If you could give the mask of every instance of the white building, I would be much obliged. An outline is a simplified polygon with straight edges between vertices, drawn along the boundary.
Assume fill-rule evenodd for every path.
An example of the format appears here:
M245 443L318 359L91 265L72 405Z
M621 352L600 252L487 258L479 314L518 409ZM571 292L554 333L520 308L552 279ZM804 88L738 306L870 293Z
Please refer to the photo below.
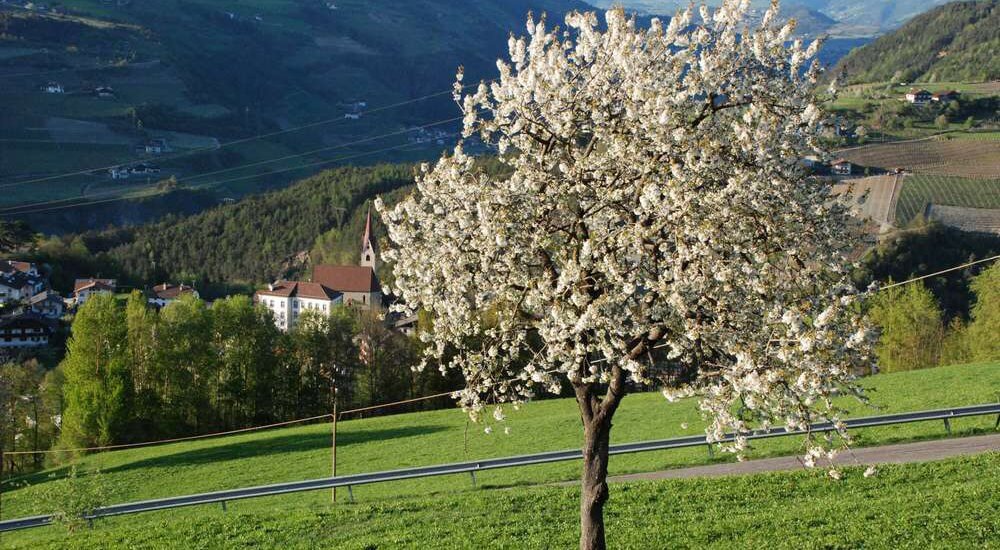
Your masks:
M65 312L65 302L59 294L50 290L35 295L29 299L28 304L29 311L34 314L49 319L58 319L62 317Z
M912 89L906 93L905 97L906 101L912 104L923 105L932 101L932 93L925 89Z
M161 308L185 295L192 295L197 298L199 294L193 287L183 284L178 285L167 283L154 286L148 294L147 299L148 303L157 307Z
M287 330L294 326L298 318L304 311L313 310L328 314L332 311L333 306L342 304L361 309L382 309L382 292L375 270L377 266L377 253L372 240L370 211L369 209L361 250L361 266L340 266L320 265L315 267L311 282L291 281L279 281L268 286L267 290L258 291L255 295L255 301L268 307L274 315L277 326L283 330Z
M53 332L50 322L31 314L24 314L0 319L0 348L12 348L35 347L47 345Z
M831 170L833 174L838 175L851 175L853 170L853 166L851 162L850 162L845 159L838 159L831 163Z
M258 291L255 296L255 300L272 311L278 328L286 331L295 326L300 316L307 311L315 311L325 315L330 315L334 307L342 303L342 295L317 283L286 281L280 281L269 285L267 290Z
M48 284L46 278L39 274L35 265L24 262L16 262L4 261L0 266L0 304L28 300L37 294L44 292Z
M89 278L87 279L77 279L74 284L73 297L77 306L82 305L91 296L98 294L113 294L117 287L116 280L112 279L99 279Z

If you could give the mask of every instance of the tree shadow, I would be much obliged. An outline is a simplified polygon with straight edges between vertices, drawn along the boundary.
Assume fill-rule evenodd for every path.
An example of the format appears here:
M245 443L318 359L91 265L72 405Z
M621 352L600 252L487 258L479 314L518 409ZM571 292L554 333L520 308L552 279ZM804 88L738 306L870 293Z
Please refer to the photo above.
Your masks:
M331 434L327 432L295 435L282 435L173 453L131 462L102 470L104 474L138 469L165 468L196 465L272 455L290 454L321 449L330 449L331 445ZM337 434L337 448L380 440L421 436L446 430L449 426L433 425L431 426L417 426L353 432L342 432Z

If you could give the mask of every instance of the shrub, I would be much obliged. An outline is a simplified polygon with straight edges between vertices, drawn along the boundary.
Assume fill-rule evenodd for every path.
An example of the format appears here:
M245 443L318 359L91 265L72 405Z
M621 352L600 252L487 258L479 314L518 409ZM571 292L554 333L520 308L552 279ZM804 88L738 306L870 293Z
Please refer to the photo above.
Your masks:
M93 512L108 502L109 492L100 469L82 475L78 472L76 466L72 466L66 478L40 484L38 489L39 501L53 517L53 523L62 526L72 533L87 525ZM49 477L55 477L54 473Z

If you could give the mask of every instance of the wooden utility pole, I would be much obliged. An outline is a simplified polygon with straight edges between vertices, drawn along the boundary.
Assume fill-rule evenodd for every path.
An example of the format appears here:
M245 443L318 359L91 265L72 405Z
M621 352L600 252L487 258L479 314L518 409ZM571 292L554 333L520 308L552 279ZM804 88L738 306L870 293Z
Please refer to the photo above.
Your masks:
M337 419L338 421L337 402L337 389L335 385L334 390L334 398L332 418L332 426L331 439L332 445L331 449L332 467L332 476L336 478L337 472L336 449ZM336 504L337 492L336 487L332 487L332 502Z

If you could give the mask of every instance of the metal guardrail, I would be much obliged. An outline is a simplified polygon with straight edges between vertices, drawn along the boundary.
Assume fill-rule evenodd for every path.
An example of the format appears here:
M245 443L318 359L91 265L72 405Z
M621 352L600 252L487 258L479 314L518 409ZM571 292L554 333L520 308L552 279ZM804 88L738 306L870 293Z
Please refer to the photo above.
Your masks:
M368 484L455 474L471 473L474 483L476 471L560 462L583 458L581 450L567 450L517 456L334 477L276 484L112 505L100 508L85 518L91 520L96 518L168 509L202 504L219 503L223 505L228 501L324 489ZM951 434L950 419L956 418L997 414L1000 427L1000 403L850 419L843 421L851 429L892 425L923 421L944 420L946 431ZM703 435L614 445L608 449L611 455L684 448L708 445ZM44 526L52 522L51 514L0 521L0 532ZM767 430L753 431L747 439L760 439L800 434L800 431L790 431L782 426ZM812 430L822 432L834 430L831 423L812 425ZM730 433L724 440L732 441L733 437Z

